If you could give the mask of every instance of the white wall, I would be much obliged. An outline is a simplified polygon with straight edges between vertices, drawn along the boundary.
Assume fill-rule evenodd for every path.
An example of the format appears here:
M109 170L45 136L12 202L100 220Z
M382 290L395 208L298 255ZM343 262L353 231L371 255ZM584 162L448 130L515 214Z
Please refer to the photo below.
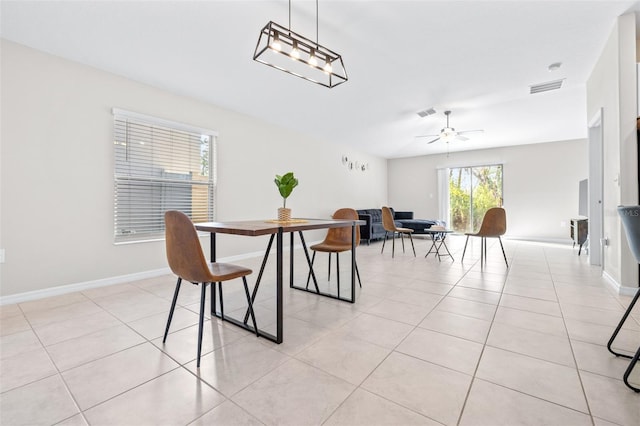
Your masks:
M437 178L437 169L441 168L495 164L503 164L503 190L504 206L507 212L507 236L513 238L544 240L559 240L570 241L569 220L577 216L579 181L587 178L587 140L582 140L547 143L455 153L389 160L388 164L389 184L389 204L398 210L413 210L415 218L436 219L448 219L439 217Z
M638 205L638 195L637 172L638 174L636 123L637 111L635 13L620 16L587 82L587 115L589 119L595 115L599 109L603 109L602 124L603 128L603 233L610 243L603 251L604 272L622 287L638 287L638 266L628 247L617 212L617 205Z
M164 242L113 245L113 120L111 109L115 107L218 131L218 165L217 220L275 218L281 199L273 182L274 175L293 170L301 182L286 203L296 217L327 217L339 207L364 208L386 204L387 168L385 160L350 151L326 141L318 141L219 107L181 96L2 40L1 49L1 85L0 182L1 186L0 247L6 249L6 262L0 265L0 296L5 296L166 268ZM219 258L264 250L266 239L222 236L218 240ZM340 161L343 154L370 163L368 172L349 171ZM320 238L324 233L315 232L306 237L309 241Z

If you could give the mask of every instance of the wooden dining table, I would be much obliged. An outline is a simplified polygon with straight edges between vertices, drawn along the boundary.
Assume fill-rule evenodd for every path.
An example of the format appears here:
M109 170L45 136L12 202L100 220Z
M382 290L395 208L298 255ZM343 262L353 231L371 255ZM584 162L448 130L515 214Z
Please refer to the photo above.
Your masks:
M211 262L216 262L216 234L228 234L253 237L271 235L267 246L251 297L253 302L255 300L265 267L275 238L276 242L276 330L274 335L263 330L256 330L260 336L279 344L283 342L283 256L284 234L290 232L290 288L352 303L356 301L355 289L356 227L365 223L360 220L306 219L294 219L289 221L267 220L235 221L195 223L196 230L210 233L210 254ZM351 286L351 297L347 298L320 291L312 266L311 261L303 234L304 231L344 227L352 227ZM298 233L314 283L314 289L298 286L294 282L294 233ZM247 322L249 309L242 321L215 311L211 314L253 332L253 328ZM212 306L216 305L212 301Z

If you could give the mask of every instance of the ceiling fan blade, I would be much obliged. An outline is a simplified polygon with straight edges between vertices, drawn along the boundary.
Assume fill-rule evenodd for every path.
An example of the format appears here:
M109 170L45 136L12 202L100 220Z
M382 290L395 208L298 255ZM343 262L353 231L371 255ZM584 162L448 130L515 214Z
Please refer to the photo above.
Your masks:
M435 142L441 139L439 138L441 137L438 137L426 143L429 144L433 143Z
M459 134L476 133L480 132L484 132L484 130L482 129L478 129L476 130L469 130L457 132Z
M435 134L431 134L433 135L419 135L415 136L416 138L433 137L439 137L439 135Z

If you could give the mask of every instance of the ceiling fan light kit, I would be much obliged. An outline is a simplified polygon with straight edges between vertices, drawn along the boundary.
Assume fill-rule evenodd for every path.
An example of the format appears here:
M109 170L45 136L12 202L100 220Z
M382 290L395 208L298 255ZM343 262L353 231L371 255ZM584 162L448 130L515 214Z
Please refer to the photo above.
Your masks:
M274 22L270 21L261 29L253 58L256 61L317 84L330 88L346 82L348 78L341 55L319 44L317 35L318 31L318 4L316 0L316 42L291 30L291 1L289 1L289 27L287 28Z
M478 132L483 132L483 130L478 130L456 131L449 123L449 117L452 112L448 110L443 113L446 115L446 127L443 128L438 135L429 135L415 136L418 137L436 137L428 142L427 141L427 145L433 143L439 140L441 140L447 143L454 140L458 140L465 141L469 139L461 134L464 134Z

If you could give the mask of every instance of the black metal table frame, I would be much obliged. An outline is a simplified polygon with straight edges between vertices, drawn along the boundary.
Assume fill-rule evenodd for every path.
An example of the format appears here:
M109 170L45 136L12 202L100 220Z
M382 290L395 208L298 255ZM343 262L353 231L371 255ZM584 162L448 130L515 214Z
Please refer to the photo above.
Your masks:
M298 231L301 242L313 281L315 289L315 291L310 290L306 287L294 286L294 241L293 232L291 233L290 242L290 288L311 293L338 300L355 303L356 254L355 256L356 245L355 241L356 235L356 225L352 225L351 274L351 298L340 297L339 280L337 284L337 295L320 291L318 285L313 266L304 238L302 231ZM247 318L245 315L245 321Z
M453 260L455 260L451 254L449 250L445 240L447 234L453 232L449 230L430 230L428 229L423 232L430 235L432 240L432 245L429 250L425 255L425 259L429 254L433 253L438 258L439 262L443 256L449 256ZM440 250L444 244L445 249L447 254L440 254ZM440 236L439 240L437 237ZM436 243L440 242L439 245Z
M302 231L287 231L291 234L290 243L290 288L308 292L335 299L352 303L356 301L355 291L356 227L359 221L352 221L352 244L351 298L345 298L320 291L318 286ZM269 241L262 262L261 267L252 292L251 299L252 303L255 301L260 282L271 250L274 238L276 238L276 336L260 329L256 330L259 336L279 344L283 342L283 239L284 229L281 225L275 234L271 232ZM314 281L315 291L294 285L294 240L293 233L299 232L300 238L308 265ZM211 290L211 314L225 321L252 332L256 332L248 323L249 312L248 308L242 321L224 315L222 303L220 312L217 311L216 297L213 284ZM209 231L210 235L210 256L211 262L216 262L216 232ZM219 286L219 291L222 292L222 286Z

